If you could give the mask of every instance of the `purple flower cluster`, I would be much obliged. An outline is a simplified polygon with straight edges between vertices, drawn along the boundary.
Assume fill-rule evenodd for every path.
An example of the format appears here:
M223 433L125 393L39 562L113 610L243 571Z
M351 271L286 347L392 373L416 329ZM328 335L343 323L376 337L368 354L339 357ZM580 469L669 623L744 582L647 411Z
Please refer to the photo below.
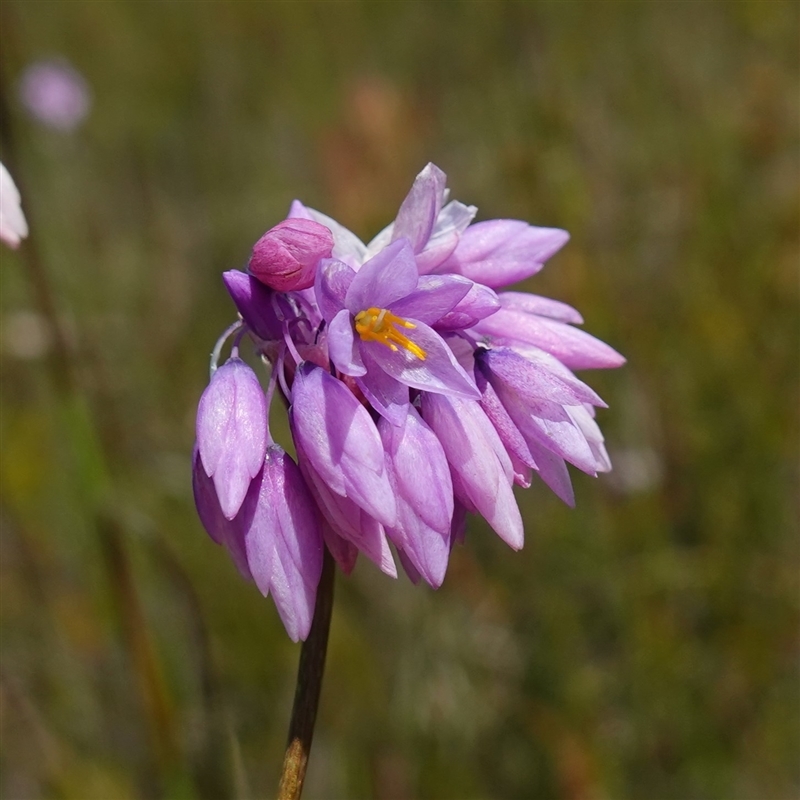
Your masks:
M620 366L625 360L613 349L573 325L583 322L578 312L563 303L526 293L495 291L535 274L568 239L568 233L515 220L495 220L471 224L477 209L448 199L444 173L431 163L417 177L395 220L367 245L334 220L295 201L287 219L265 234L255 246L247 272L227 271L223 279L241 317L220 339L212 357L212 378L199 403L194 467L195 499L202 522L215 542L225 545L240 571L273 599L293 641L308 636L325 545L346 574L353 569L359 551L390 576L398 575L392 547L409 577L439 587L443 581L453 543L463 539L466 512L480 514L512 549L523 546L523 524L513 492L513 484L528 487L535 472L567 504L575 502L566 462L593 476L611 467L593 411L605 403L571 370ZM271 439L267 412L276 387L287 405L297 462ZM239 358L239 344L245 333L271 373L266 394L253 370ZM230 358L217 368L224 340L236 334Z

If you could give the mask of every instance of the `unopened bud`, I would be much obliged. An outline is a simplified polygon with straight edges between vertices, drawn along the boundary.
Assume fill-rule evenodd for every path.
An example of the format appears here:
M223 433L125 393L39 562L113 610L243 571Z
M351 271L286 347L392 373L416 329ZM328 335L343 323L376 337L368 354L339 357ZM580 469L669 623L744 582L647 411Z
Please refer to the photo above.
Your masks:
M249 272L264 284L277 291L294 291L309 288L314 284L317 265L320 259L332 257L333 235L328 228L314 221L300 218L291 218L283 221L265 233L254 246L249 265Z

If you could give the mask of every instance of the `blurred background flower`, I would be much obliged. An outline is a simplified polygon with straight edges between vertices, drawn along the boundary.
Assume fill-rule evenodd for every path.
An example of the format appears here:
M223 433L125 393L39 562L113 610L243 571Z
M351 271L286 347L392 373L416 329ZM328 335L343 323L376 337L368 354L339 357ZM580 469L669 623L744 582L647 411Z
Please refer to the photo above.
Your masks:
M387 579L365 560L337 589L327 673L305 798L492 798L785 800L798 795L798 350L798 5L792 2L682 3L355 2L345 3L50 3L2 2L2 159L22 189L32 238L1 254L0 653L0 794L9 798L257 797L273 794L291 705L297 655L274 608L218 554L193 512L190 459L196 405L206 382L208 352L232 313L219 273L244 266L258 237L282 219L296 196L367 239L395 214L413 176L429 160L446 171L455 196L480 206L479 220L508 217L569 230L573 238L540 273L517 287L579 307L589 330L629 358L623 371L581 373L610 406L599 415L616 470L597 480L575 473L576 510L568 509L543 486L517 494L526 526L526 547L512 558L484 523L473 523L438 592ZM113 601L122 586L102 566L115 555L95 534L79 499L99 481L92 448L80 450L80 470L67 456L65 439L84 435L81 419L61 404L41 368L57 345L32 316L31 261L45 263L107 453L115 505L157 671L147 694ZM60 52L90 84L94 105L78 136L56 136L31 121L12 93L29 63ZM287 448L286 429L274 422L271 433Z
M39 122L49 127L67 132L74 130L81 124L91 109L91 96L88 84L82 75L65 60L55 59L35 62L25 68L19 79L19 98L29 114Z

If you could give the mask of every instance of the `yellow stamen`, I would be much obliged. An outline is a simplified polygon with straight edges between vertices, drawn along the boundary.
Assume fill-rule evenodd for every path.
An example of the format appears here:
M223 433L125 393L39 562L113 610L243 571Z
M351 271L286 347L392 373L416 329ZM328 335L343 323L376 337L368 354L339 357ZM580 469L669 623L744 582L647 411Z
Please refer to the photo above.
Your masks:
M355 329L363 341L375 341L387 346L393 351L398 351L397 344L410 352L421 360L425 360L426 352L401 332L397 330L397 326L408 329L416 328L416 325L396 316L386 309L372 307L358 313L355 317Z

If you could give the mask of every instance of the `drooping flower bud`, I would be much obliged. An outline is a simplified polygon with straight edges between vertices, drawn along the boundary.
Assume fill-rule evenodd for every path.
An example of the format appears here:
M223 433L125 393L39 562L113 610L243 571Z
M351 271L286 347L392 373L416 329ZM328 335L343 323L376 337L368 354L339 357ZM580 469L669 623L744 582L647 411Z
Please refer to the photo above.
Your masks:
M319 260L331 257L334 242L332 233L327 227L312 220L292 217L283 221L265 233L255 245L249 263L250 273L260 281L274 290L284 292L306 289L313 285Z
M235 517L243 502L251 481L262 468L267 445L267 411L265 398L256 374L240 358L231 358L215 372L199 403L196 428L198 452L206 475L212 477L223 515L229 520Z
M312 498L296 464L278 445L272 444L267 447L263 469L254 480L237 518L241 523L248 567L257 586L264 596L271 594L288 634L293 641L306 640L312 622L316 593L322 569L323 543L319 520Z

